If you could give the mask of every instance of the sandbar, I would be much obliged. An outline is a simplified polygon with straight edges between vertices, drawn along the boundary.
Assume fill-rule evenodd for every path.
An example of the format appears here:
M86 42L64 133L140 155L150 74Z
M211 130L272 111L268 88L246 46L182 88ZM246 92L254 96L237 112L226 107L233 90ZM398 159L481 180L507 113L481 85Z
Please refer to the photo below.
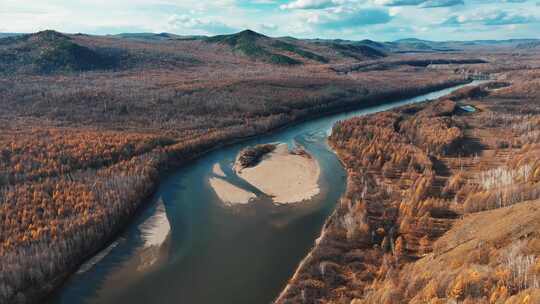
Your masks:
M320 169L318 162L306 152L300 153L290 153L287 144L278 144L275 150L265 155L261 161L256 166L244 168L236 171L239 176L268 195L273 197L273 202L281 204L294 203L309 199L320 193L319 183Z
M211 177L209 180L210 185L216 193L220 200L225 203L233 205L240 204L246 204L256 197L254 193L247 191L236 186L219 177Z
M213 165L212 169L212 173L217 176L221 177L225 177L226 176L219 163L217 163Z

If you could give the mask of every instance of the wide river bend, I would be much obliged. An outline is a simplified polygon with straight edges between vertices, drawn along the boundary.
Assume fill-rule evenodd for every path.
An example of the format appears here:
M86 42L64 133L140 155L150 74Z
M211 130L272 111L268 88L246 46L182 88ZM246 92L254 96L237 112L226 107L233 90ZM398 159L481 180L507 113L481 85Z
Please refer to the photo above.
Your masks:
M313 246L325 220L332 212L336 203L345 190L346 174L336 156L327 145L327 138L335 122L352 117L383 111L400 106L438 98L463 86L458 86L393 103L327 116L309 121L209 153L164 178L152 199L118 238L110 246L81 267L47 303L53 304L96 303L110 304L117 303L144 304L152 303L169 304L246 304L269 303L276 297L294 272L298 264ZM247 145L277 142L302 145L319 163L321 169L320 182L321 193L308 201L290 206L275 206L264 200L246 206L226 207L220 202L208 182L214 164L219 163L228 174L237 153ZM239 179L231 175L230 182L245 188Z

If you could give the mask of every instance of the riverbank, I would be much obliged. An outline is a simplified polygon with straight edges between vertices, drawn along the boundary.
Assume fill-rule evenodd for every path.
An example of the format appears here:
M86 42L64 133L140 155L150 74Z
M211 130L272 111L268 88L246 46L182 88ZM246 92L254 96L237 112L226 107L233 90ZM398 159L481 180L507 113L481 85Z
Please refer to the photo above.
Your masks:
M504 208L514 204L528 204L537 208L539 201L528 203L540 197L540 173L534 176L517 172L540 172L540 139L538 135L538 115L521 114L519 110L535 86L519 76L512 75L525 84L479 97L469 95L473 90L461 90L466 95L458 99L451 95L434 102L399 108L395 110L340 122L334 128L330 142L347 169L348 179L347 191L334 213L329 217L315 246L301 264L275 303L332 303L338 301L357 304L386 303L421 303L435 301L460 301L483 304L488 299L509 303L538 299L537 283L540 273L534 270L522 271L511 265L500 262L510 257L519 259L528 256L534 265L540 252L537 237L530 234L530 223L538 218L515 216L512 222L499 215L509 215L516 210L523 211L531 207L513 208L494 213L486 210ZM470 98L467 103L483 110L466 114L459 109L461 98ZM491 229L468 229L475 220L490 223ZM507 280L498 276L502 272L514 273L515 279ZM538 103L529 104L531 113L537 113Z
M385 245L394 248L397 237L397 233L394 227L397 215L393 213L392 218L387 218L384 210L396 209L391 202L404 195L395 190L400 187L400 183L390 178L385 178L380 160L394 159L396 154L412 162L418 162L412 166L425 166L426 156L412 156L411 153L421 152L393 142L401 142L404 135L393 135L383 128L399 128L393 121L400 121L404 117L393 113L411 112L413 117L421 117L433 112L445 115L457 111L458 107L453 101L449 106L447 99L455 97L454 93L435 100L413 105L407 105L387 112L383 112L363 117L358 117L338 123L334 128L328 142L342 164L347 170L347 190L335 210L326 221L319 237L310 251L298 266L290 280L274 302L278 304L319 301L323 303L337 299L337 294L333 294L333 289L346 288L336 282L336 277L342 276L341 281L346 276L339 273L347 271L357 277L353 283L360 291L371 283L383 263L384 251L380 248L385 237ZM468 92L475 91L477 87L459 89L460 99L466 98ZM359 126L362 131L352 128L345 129L340 126L348 123ZM347 136L348 142L340 142L340 136ZM349 269L347 264L363 263ZM452 146L455 138L445 144ZM395 195L388 196L389 191L396 191ZM331 269L326 275L326 266ZM348 296L350 302L355 296ZM370 152L369 158L363 155ZM363 274L355 273L362 269ZM350 141L355 141L356 145L352 145ZM424 169L433 168L427 165ZM372 206L368 205L373 198Z

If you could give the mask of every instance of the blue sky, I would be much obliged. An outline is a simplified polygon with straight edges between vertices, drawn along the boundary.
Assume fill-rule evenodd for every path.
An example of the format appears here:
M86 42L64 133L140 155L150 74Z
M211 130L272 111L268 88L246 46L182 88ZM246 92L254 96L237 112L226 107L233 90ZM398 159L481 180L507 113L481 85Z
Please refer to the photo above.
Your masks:
M184 35L210 35L230 33L248 28L273 36L292 36L306 38L370 39L384 41L413 37L434 40L460 40L526 38L540 38L540 0L327 0L98 0L86 1L64 0L0 0L0 32L33 32L46 29L53 29L65 32L81 32L95 34L114 34L122 32L169 32Z

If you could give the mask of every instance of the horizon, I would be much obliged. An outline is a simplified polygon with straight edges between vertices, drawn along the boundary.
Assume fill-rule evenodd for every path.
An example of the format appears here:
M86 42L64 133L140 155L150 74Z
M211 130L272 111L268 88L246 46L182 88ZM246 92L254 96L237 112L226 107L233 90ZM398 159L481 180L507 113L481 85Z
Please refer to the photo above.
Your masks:
M433 41L451 41L535 39L540 28L540 2L533 0L358 0L226 0L213 1L175 0L122 0L109 3L102 0L70 2L65 0L55 0L45 3L35 0L26 1L22 4L14 0L1 0L0 17L0 33L31 33L49 29L67 33L84 33L92 35L114 35L124 33L168 33L184 36L202 35L207 36L236 33L246 28L273 37L291 36L303 39L329 39L391 41L412 38Z
M130 35L159 35L163 34L174 35L180 37L211 37L223 35L235 35L247 31L251 31L261 35L264 35L270 38L282 39L285 38L291 38L301 40L338 40L358 42L359 41L368 40L376 42L387 43L409 40L413 40L440 43L448 42L446 43L454 42L497 41L501 42L515 40L540 40L540 38L531 37L517 38L491 39L452 40L431 40L414 37L406 37L393 40L377 40L368 38L360 39L345 39L337 37L335 38L307 38L288 35L282 36L277 36L267 35L254 30L253 29L245 28L233 33L226 34L206 35L186 35L167 32L130 32L112 33L96 34L80 32L64 32L53 29L45 29L34 32L0 32L0 34L11 35L29 35L41 32L50 31L68 35L84 35L100 37Z

